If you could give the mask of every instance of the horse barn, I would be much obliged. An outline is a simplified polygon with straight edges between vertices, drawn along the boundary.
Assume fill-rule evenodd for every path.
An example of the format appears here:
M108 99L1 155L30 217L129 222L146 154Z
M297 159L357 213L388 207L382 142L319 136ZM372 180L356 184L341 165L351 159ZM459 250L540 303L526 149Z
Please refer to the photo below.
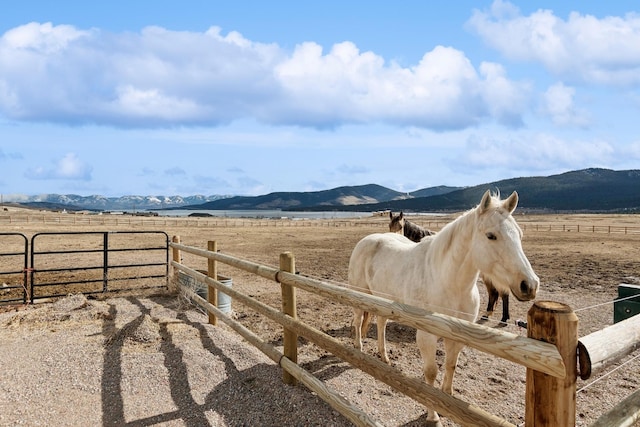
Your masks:
M357 244L373 234L389 235L390 213L345 219L270 220L245 218L82 215L27 211L12 207L0 213L0 339L1 374L0 425L328 426L371 425L382 426L456 425L507 426L640 426L640 285L640 218L636 215L518 214L517 198L498 201L483 198L477 209L502 209L505 224L473 224L470 212L423 217L404 213L405 219L434 233L424 242L408 244L400 234L381 238L389 248L384 261L402 265L366 290L362 281L349 281L349 264ZM394 286L414 286L418 276L403 276L403 270L419 268L417 259L435 256L445 266L450 260L444 250L436 253L438 247L495 252L475 261L502 295L508 286L508 320L501 321L503 299L496 298L494 312L485 312L490 297L482 279L446 297L435 307L426 306L421 297L439 284L402 296ZM368 313L371 324L361 332L362 350L354 339L354 310ZM428 372L435 377L433 388L424 379L422 353L436 356ZM463 234L474 228L481 230L482 242ZM459 351L456 363L446 361L447 352ZM442 382L450 384L451 395L440 390ZM378 325L386 324L385 333L378 336ZM433 255L417 254L428 246ZM466 266L456 277L468 275Z

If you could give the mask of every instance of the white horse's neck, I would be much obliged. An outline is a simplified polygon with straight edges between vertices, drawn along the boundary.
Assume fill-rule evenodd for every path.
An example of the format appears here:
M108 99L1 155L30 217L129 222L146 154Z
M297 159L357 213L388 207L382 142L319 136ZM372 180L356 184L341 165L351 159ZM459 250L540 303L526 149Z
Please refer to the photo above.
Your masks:
M456 277L456 282L449 285L459 286L463 288L470 288L474 286L478 276L479 271L475 264L471 255L471 245L476 217L475 210L472 209L444 227L441 231L434 236L429 253L434 257L433 262L440 266L439 270L442 274L441 280L445 280L452 277Z

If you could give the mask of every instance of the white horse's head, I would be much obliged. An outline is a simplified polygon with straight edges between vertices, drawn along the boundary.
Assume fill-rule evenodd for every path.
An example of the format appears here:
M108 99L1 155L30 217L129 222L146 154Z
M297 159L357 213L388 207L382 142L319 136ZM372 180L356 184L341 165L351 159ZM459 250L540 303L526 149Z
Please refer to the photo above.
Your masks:
M475 210L477 221L476 230L472 238L474 262L481 273L492 281L497 290L502 293L510 291L519 301L534 300L539 284L539 279L533 270L529 261L523 251L521 242L522 236L522 231L511 214L516 208L518 201L518 194L514 191L506 200L500 200L499 196L492 196L488 190Z

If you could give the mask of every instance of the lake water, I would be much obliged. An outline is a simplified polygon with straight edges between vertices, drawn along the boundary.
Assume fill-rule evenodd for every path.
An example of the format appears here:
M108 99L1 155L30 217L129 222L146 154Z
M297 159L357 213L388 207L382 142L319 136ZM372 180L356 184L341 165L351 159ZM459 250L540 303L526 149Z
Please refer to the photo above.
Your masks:
M158 215L171 217L172 216L188 216L193 213L206 214L217 217L240 218L277 218L300 219L334 219L357 218L364 218L372 216L372 212L346 212L338 211L302 212L274 210L188 210L177 209L175 210L154 210Z

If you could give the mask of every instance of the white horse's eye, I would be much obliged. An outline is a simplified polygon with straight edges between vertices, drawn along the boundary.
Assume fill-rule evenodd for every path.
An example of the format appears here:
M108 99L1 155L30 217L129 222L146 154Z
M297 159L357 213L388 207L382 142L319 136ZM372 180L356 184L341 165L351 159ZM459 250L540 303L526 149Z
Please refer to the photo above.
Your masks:
M488 232L486 235L489 240L497 240L497 236L494 233Z

